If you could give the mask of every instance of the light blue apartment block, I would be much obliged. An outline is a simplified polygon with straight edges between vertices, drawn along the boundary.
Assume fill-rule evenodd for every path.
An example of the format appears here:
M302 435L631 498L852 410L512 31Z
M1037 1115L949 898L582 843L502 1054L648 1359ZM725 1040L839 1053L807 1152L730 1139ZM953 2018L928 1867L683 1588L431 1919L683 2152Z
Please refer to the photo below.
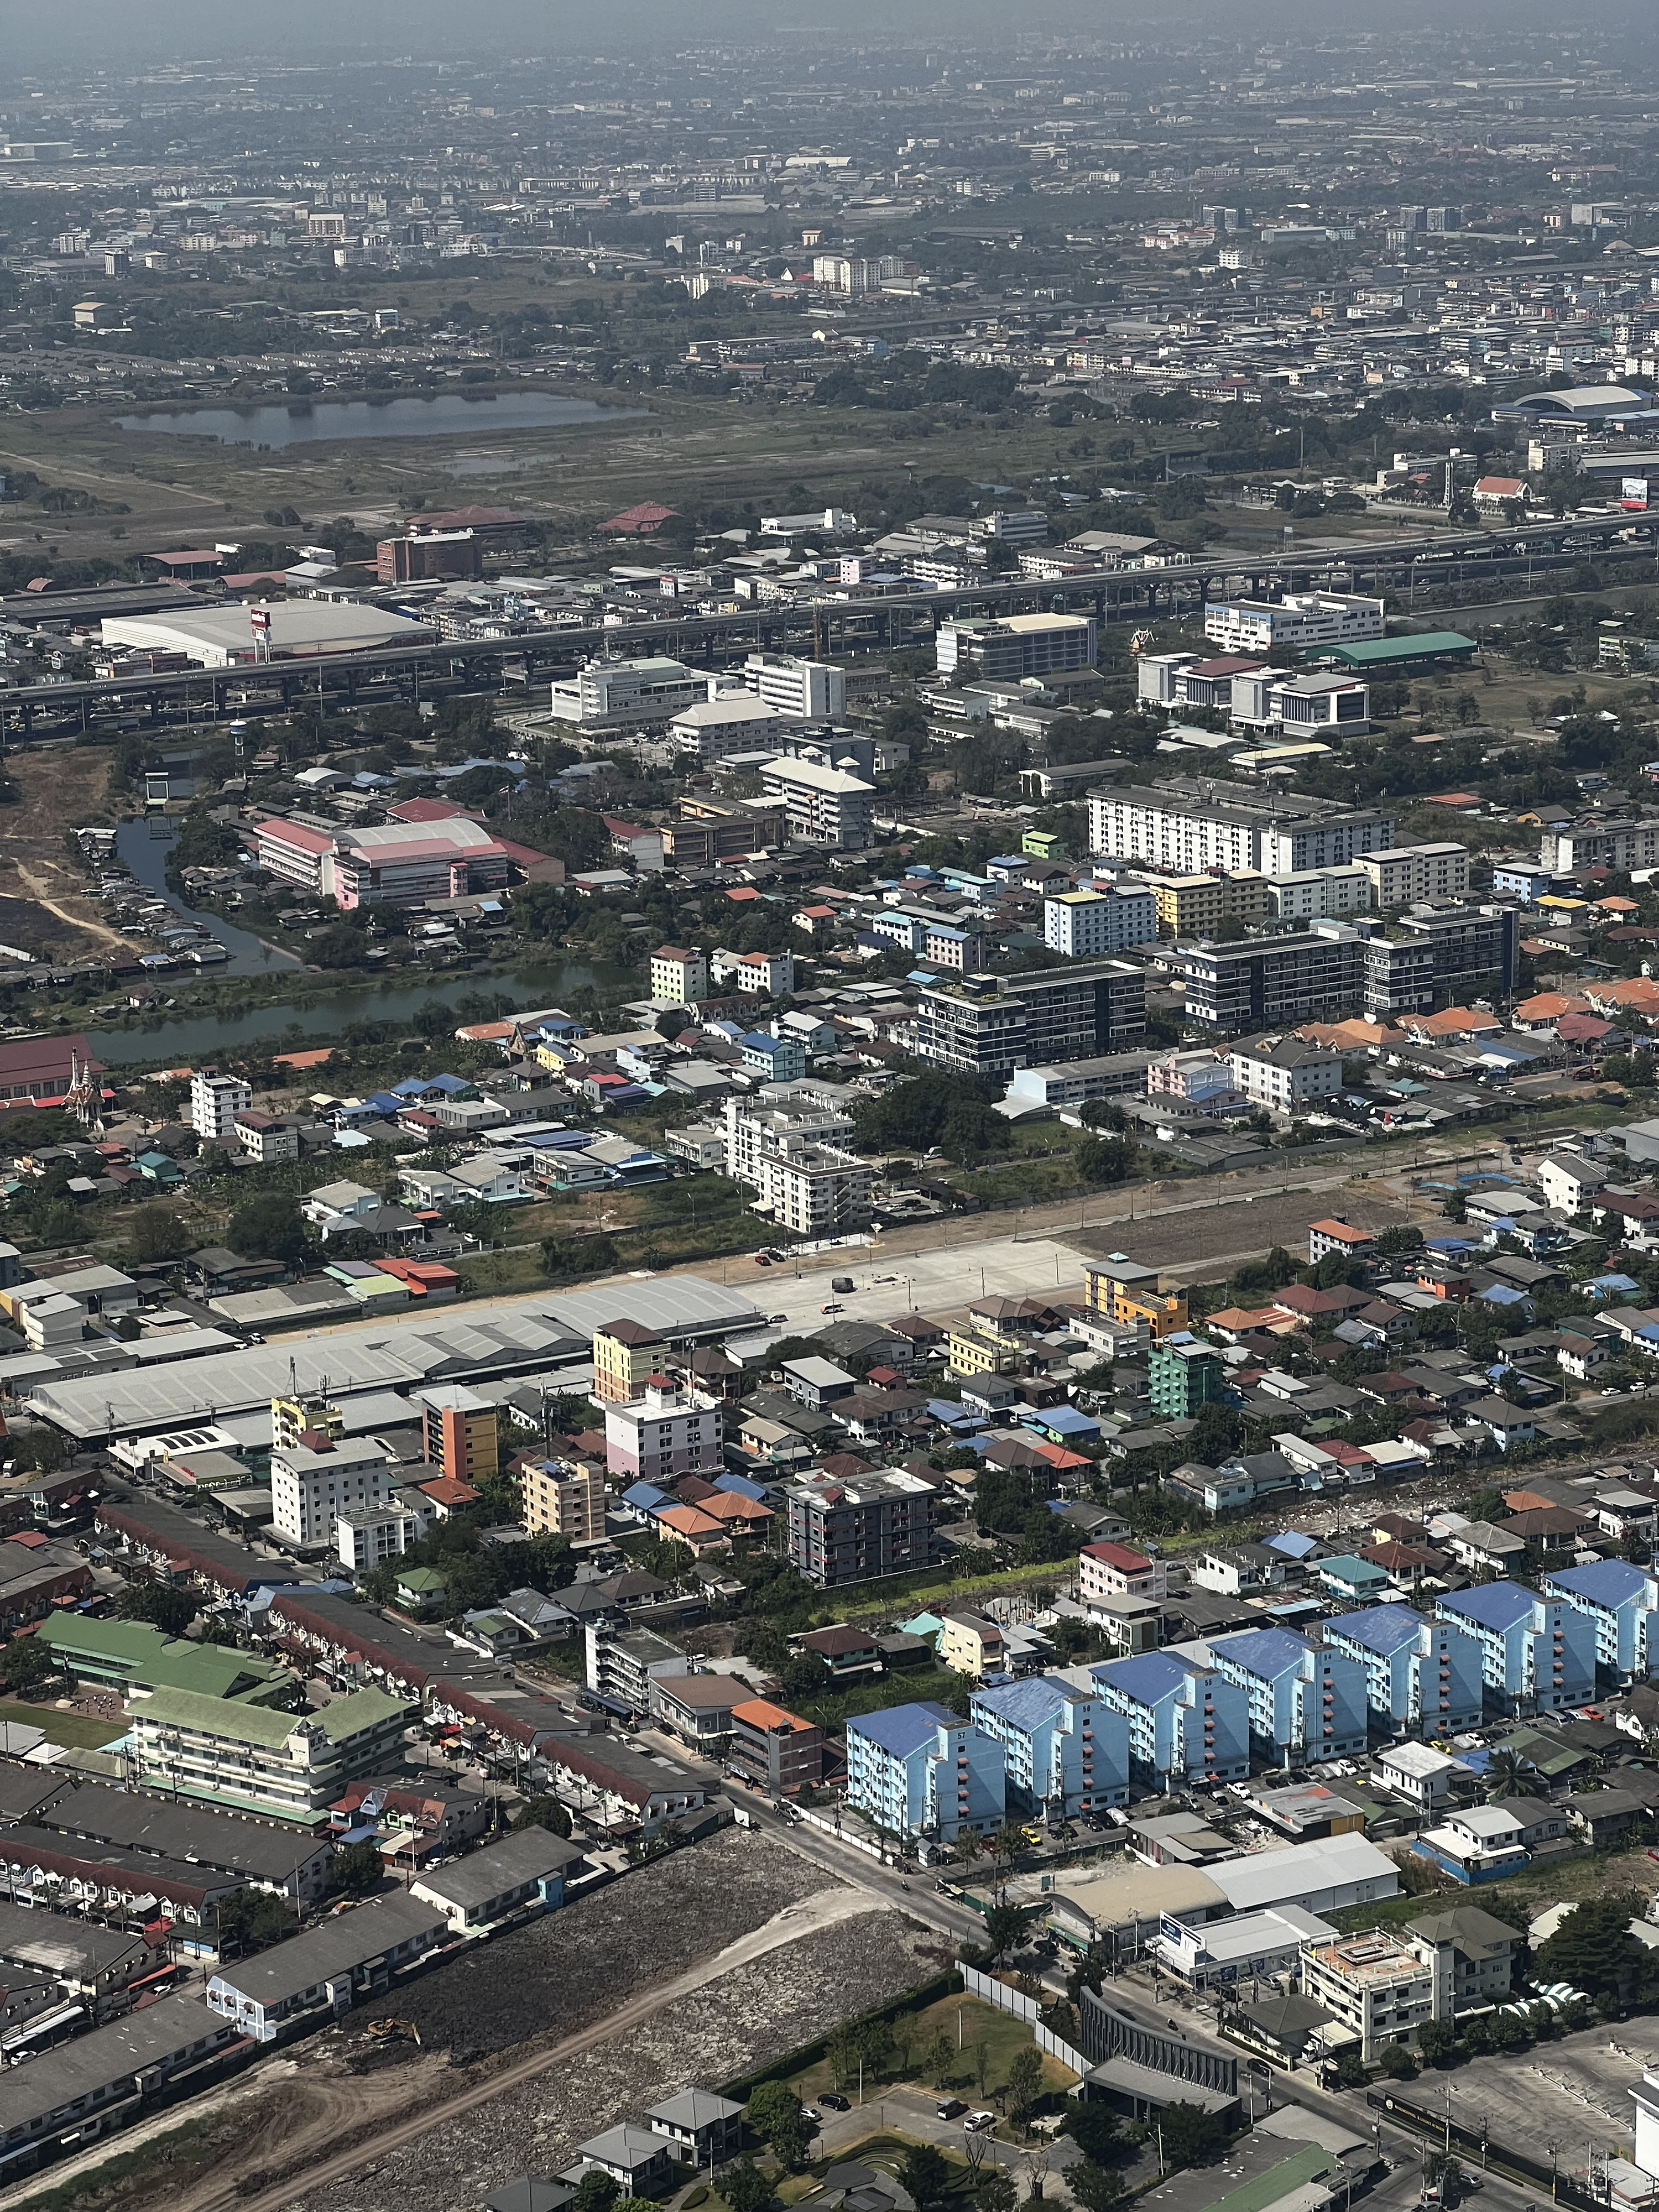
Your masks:
M1127 1802L1129 1777L1129 1729L1127 1718L1091 1690L1084 1690L1060 1676L1048 1674L975 1692L970 1716L981 1732L1003 1746L1009 1803L1023 1812L1057 1817Z
M1364 1674L1353 1661L1334 1649L1316 1647L1286 1630L1265 1629L1215 1641L1209 1646L1213 1662L1224 1676L1243 1688L1248 1699L1251 1746L1262 1757L1281 1763L1316 1762L1364 1750L1368 1741L1368 1709Z
M1391 1602L1333 1619L1322 1624L1325 1644L1358 1664L1364 1674L1372 1726L1385 1735L1413 1736L1451 1732L1477 1725L1484 1713L1480 1655L1474 1642L1443 1620L1431 1620L1404 1605Z
M951 1842L964 1828L984 1835L1002 1824L1006 1811L1003 1747L945 1705L928 1702L911 1704L850 1719L847 1725L847 1802L880 1826L900 1835Z
M1136 1779L1160 1787L1179 1786L1192 1781L1247 1778L1249 1770L1249 1713L1244 1691L1212 1668L1202 1668L1172 1653L1160 1650L1105 1663L1090 1668L1104 1703L1127 1720L1130 1768Z
M1595 1692L1596 1629L1592 1620L1562 1597L1542 1597L1513 1583L1501 1581L1440 1597L1435 1614L1472 1641L1479 1650L1486 1705L1502 1714L1518 1717L1540 1714L1587 1703Z
M1659 1607L1659 1583L1651 1572L1629 1562L1610 1559L1545 1574L1542 1581L1547 1595L1561 1598L1591 1623L1595 1632L1595 1656L1598 1675L1608 1684L1645 1683L1659 1663L1659 1638L1654 1628L1656 1608Z

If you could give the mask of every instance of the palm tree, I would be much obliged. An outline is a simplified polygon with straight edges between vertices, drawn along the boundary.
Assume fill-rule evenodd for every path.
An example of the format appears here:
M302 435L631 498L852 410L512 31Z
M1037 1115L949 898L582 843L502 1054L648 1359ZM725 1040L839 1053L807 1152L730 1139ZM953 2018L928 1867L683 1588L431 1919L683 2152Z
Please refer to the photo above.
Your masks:
M1537 1796L1541 1792L1536 1769L1515 1749L1500 1747L1492 1752L1486 1768L1488 1799L1494 1800Z

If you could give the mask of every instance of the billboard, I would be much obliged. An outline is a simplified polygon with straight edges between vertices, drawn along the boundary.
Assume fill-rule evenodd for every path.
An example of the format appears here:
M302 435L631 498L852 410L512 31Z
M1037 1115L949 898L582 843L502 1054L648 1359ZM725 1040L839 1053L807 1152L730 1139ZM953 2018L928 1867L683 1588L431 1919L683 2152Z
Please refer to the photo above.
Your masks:
M1644 476L1627 476L1622 478L1621 504L1625 508L1645 510L1649 504L1649 483Z

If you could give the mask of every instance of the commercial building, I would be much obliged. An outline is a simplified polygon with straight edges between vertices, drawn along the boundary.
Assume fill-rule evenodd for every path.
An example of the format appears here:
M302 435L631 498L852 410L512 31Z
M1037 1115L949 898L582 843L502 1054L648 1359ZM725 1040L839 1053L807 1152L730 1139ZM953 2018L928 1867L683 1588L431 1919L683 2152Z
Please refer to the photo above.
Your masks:
M1106 889L1084 889L1043 899L1044 939L1048 948L1073 958L1095 958L1152 942L1158 934L1158 911L1151 890L1135 884Z
M1062 1819L1128 1802L1128 1721L1105 1704L1091 1686L1085 1688L1057 1674L975 1690L970 1701L970 1719L979 1731L1003 1747L1006 1793L1011 1808L1047 1820Z
M261 2044L344 2013L362 1996L383 1993L394 1978L434 1949L448 1935L447 1916L436 1907L404 1893L370 1901L341 1917L325 1921L256 1955L219 1966L207 1984L206 2005L246 2036Z
M479 1937L530 1910L557 1910L562 1905L566 1875L582 1863L581 1849L538 1826L514 1831L480 1850L450 1859L418 1875L409 1885L408 1896L414 1904L433 1908L443 1917L452 1936Z
M1389 1603L1332 1617L1321 1629L1325 1645L1358 1667L1364 1678L1366 1700L1374 1727L1388 1735L1447 1735L1479 1725L1482 1712L1480 1658L1476 1641L1440 1620L1431 1620L1406 1606Z
M840 666L793 655L757 653L749 655L741 671L745 686L772 714L792 719L840 720L846 714L846 673Z
M688 706L718 696L720 681L670 658L656 657L629 660L593 660L580 670L574 678L552 684L550 705L554 720L599 730L638 728L668 724Z
M1252 1747L1262 1757L1279 1765L1309 1764L1365 1751L1367 1739L1366 1678L1357 1663L1332 1648L1316 1646L1286 1630L1270 1628L1212 1641L1208 1649L1222 1676L1246 1692Z
M273 1449L270 1461L273 1526L292 1542L303 1547L332 1541L337 1518L343 1513L381 1507L390 1503L399 1479L384 1446L370 1438L354 1442L307 1431L313 1440Z
M1145 1034L1146 980L1144 969L1127 961L1108 960L1009 977L977 974L920 988L916 1026L916 1055L938 1066L1004 1082L1018 1068L1091 1058L1127 1050L1139 1043Z
M835 1588L890 1575L916 1571L934 1565L938 1553L936 1533L937 1492L920 1477L898 1471L881 1471L841 1479L812 1470L787 1489L788 1556L797 1572L820 1587Z
M1538 1714L1589 1703L1595 1695L1597 1625L1563 1596L1540 1596L1520 1585L1504 1581L1441 1596L1437 1601L1435 1616L1476 1646L1487 1702L1496 1711L1517 1716Z
M848 1720L846 1802L881 1828L900 1837L949 1844L965 1831L985 1835L1001 1825L1006 1808L1002 1747L945 1707L931 1702L908 1705Z
M1032 614L990 620L942 623L936 635L936 665L941 675L1013 683L1093 667L1096 661L1096 626L1092 617L1063 614Z
M412 526L408 533L379 541L376 550L376 574L379 583L388 585L419 580L476 579L483 574L483 547L476 533L470 528L420 531Z
M197 600L182 609L143 617L104 617L99 631L103 646L122 645L141 653L179 653L204 669L224 669L269 659L294 659L423 645L436 637L435 626L360 602L291 599L258 604L256 611L268 618L268 627L255 635L248 606L236 602L219 608Z
M326 1819L328 1807L356 1777L399 1770L409 1709L402 1700L374 1688L356 1691L305 1715L277 1712L187 1692L163 1690L135 1705L131 1715L131 1755L140 1787L247 1815L314 1826Z
M1201 1667L1174 1652L1157 1651L1104 1663L1088 1669L1107 1708L1122 1715L1128 1723L1130 1771L1134 1780L1163 1790L1182 1789L1195 1781L1243 1780L1249 1773L1249 1710L1244 1690L1215 1669Z
M499 1468L498 1421L495 1403L459 1384L450 1383L423 1390L416 1396L422 1422L424 1457L451 1480L475 1486L494 1477Z
M1206 637L1226 653L1272 653L1277 647L1307 653L1322 646L1382 637L1385 633L1383 599L1323 592L1286 594L1278 599L1248 599L1206 602L1204 619Z
M1379 1929L1370 1934L1307 1943L1300 1954L1301 1992L1358 2036L1359 2057L1370 2065L1387 2045L1409 2045L1423 2025L1436 2017L1436 1967L1409 1942Z
M1206 870L1256 870L1268 876L1348 864L1364 853L1393 844L1393 815L1383 809L1354 807L1291 792L1200 779L1174 778L1155 787L1109 787L1089 793L1091 848L1098 856L1146 863L1156 870L1188 876Z
M1423 1913L1406 1923L1407 1941L1417 1954L1431 1964L1435 1972L1435 2018L1451 2019L1462 2013L1502 2005L1513 1993L1516 1966L1524 1941L1521 1929L1474 1905L1462 1905Z
M1170 1916L1150 1947L1158 1962L1194 1990L1237 1990L1242 1984L1272 1980L1294 1972L1304 1943L1334 1937L1334 1928L1292 1904L1214 1921L1189 1923Z
M520 1492L524 1524L532 1534L550 1534L564 1536L575 1545L596 1542L605 1535L605 1484L604 1473L596 1463L559 1460L523 1462L520 1472Z
M786 833L786 814L781 806L763 807L757 801L723 803L699 794L695 799L684 796L679 800L682 818L662 827L665 865L684 872L714 868L725 862L746 859L783 843Z
M723 1464L723 1411L721 1401L697 1391L680 1389L668 1378L654 1376L647 1379L641 1399L629 1403L607 1402L605 1407L607 1472L629 1481L672 1480L687 1473L720 1469Z
M1388 910L1428 900L1462 900L1468 890L1469 854L1466 848L1453 842L1395 847L1360 854L1357 864L1366 872L1372 887L1372 902L1378 910Z
M319 1900L328 1890L334 1863L333 1845L326 1838L190 1804L86 1782L74 1787L62 1772L51 1778L47 1801L31 1806L28 1816L38 1830L129 1853L136 1864L146 1859L194 1865L234 1881L308 1905ZM64 1929L64 1921L39 1911L33 1916L36 1928Z
M782 808L789 836L800 842L831 850L863 851L872 842L872 805L876 787L848 771L782 756L764 763L761 770L763 799Z
M726 1759L736 1776L776 1797L799 1795L803 1789L816 1789L823 1780L824 1743L823 1729L765 1698L751 1698L733 1705L730 1713L731 1731Z
M1547 1572L1541 1584L1547 1596L1561 1599L1592 1625L1598 1678L1610 1686L1646 1682L1659 1664L1659 1633L1656 1632L1655 1616L1659 1606L1659 1583L1651 1571L1621 1559L1603 1559L1589 1565Z
M212 1067L203 1067L192 1073L190 1111L191 1127L204 1141L234 1145L238 1116L252 1106L252 1091L240 1078L222 1074Z

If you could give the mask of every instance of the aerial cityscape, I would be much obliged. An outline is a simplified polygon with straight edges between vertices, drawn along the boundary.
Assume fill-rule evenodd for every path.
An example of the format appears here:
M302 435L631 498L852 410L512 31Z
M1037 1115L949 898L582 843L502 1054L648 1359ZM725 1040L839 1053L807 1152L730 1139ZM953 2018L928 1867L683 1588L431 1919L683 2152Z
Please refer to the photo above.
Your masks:
M0 2212L1246 2212L1659 2211L1659 40L1634 9L1183 13L845 10L825 21L538 7L84 5L61 21L8 9L0 48Z

